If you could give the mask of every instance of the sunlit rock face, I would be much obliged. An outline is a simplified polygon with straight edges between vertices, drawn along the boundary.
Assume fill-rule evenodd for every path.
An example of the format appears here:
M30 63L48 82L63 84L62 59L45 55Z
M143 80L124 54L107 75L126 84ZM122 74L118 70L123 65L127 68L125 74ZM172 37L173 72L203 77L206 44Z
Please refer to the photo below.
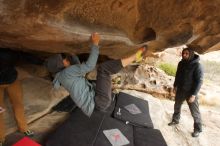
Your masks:
M173 88L174 77L166 75L165 72L153 66L144 64L139 65L141 66L135 66L135 65L127 67L122 70L118 73L112 76L113 88L114 89L124 89L135 90L143 92L148 93L156 97L171 99L174 99Z
M148 44L151 52L160 51L167 47L176 46L182 44L193 44L198 52L202 53L220 49L220 0L209 1L187 0L97 0L19 0L0 0L0 48L10 48L33 51L51 52L54 53L60 52L85 53L89 52L88 41L91 33L96 31L101 34L101 54L114 58L118 58L132 53L136 47L144 43Z

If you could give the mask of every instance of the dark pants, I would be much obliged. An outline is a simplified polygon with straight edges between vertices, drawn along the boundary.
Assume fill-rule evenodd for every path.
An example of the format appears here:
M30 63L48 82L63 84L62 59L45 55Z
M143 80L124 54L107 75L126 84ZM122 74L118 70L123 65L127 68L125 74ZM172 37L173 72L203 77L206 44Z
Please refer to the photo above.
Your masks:
M188 93L184 91L178 91L177 89L176 98L175 96L174 112L173 117L173 121L178 122L179 122L181 111L181 107L184 101L186 100L190 110L192 116L194 120L194 130L202 131L201 118L201 116L199 108L198 97L196 97L195 101L193 103L189 103L188 100L188 99L191 95Z
M111 105L112 99L112 95L111 97L112 90L111 75L114 74L118 73L122 68L123 67L121 61L122 60L111 60L106 62L105 62L101 64L98 68L97 73L96 90L96 94L95 99L96 109L103 111L104 111Z

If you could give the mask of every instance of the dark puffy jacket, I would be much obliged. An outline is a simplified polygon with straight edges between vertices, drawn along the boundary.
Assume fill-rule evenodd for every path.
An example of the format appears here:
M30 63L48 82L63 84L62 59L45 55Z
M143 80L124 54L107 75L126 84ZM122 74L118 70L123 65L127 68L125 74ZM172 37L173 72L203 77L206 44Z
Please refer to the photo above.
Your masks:
M199 62L199 56L195 54L193 59L191 61L187 61L181 60L178 65L175 79L174 86L175 87L177 87L177 90L181 90L186 92L190 94L191 95L197 95L201 87L203 80L203 69L200 63Z

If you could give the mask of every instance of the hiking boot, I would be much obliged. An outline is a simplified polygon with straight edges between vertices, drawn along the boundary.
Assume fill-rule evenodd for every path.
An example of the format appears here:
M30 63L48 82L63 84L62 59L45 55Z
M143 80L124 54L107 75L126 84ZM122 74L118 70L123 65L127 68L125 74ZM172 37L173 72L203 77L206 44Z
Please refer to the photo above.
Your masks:
M179 124L179 122L175 121L170 121L172 122L168 123L168 126L171 126Z
M202 124L200 123L194 123L194 131L197 131L202 132Z
M192 134L192 137L198 137L200 132L202 131L195 130Z
M25 136L32 137L34 136L34 132L29 130L28 130L24 132Z

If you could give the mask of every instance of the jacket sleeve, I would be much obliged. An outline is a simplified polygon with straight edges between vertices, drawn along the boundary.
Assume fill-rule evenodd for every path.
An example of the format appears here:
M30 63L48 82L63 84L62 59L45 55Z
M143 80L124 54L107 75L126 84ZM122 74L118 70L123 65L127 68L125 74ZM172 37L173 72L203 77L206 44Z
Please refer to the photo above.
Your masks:
M54 80L53 81L53 85L55 89L58 89L61 85L58 79L58 77L60 73L57 73L55 76Z
M174 86L173 84L174 88L177 87L178 83L179 85L180 74L180 70L181 62L178 63L176 74L175 77Z
M204 74L203 68L200 63L199 65L198 63L198 65L195 70L193 74L194 83L193 86L192 91L192 95L195 95L195 97L198 93L200 89L203 82L203 78Z
M81 73L81 74L85 74L91 71L95 68L97 61L99 53L99 47L95 45L93 45L91 49L90 55L89 56L86 62L85 62L80 65Z

